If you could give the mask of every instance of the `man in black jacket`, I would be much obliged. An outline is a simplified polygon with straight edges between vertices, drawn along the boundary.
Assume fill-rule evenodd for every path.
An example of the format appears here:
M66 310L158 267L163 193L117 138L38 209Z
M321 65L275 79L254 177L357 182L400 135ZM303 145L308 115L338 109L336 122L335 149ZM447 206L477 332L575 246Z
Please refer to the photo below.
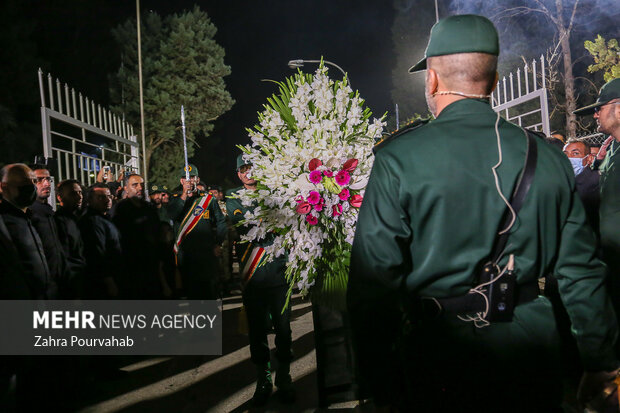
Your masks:
M11 164L3 167L1 184L3 200L0 204L0 214L6 228L5 236L9 236L14 248L9 250L16 252L16 256L23 273L23 277L28 287L30 297L34 299L54 299L57 295L57 286L50 273L41 240L31 220L32 212L27 208L36 196L35 177L31 169L23 164ZM11 245L5 239L7 248Z
M123 190L127 197L117 203L112 212L112 221L120 233L123 267L122 286L124 298L135 299L154 299L161 298L165 291L169 294L170 289L165 279L162 266L162 257L160 253L160 223L159 216L155 207L145 200L144 181L139 174L126 175L123 181Z
M43 247L51 276L57 282L59 289L59 298L67 298L66 292L68 288L69 281L66 272L66 258L58 236L58 231L54 217L54 211L48 201L51 191L51 184L52 180L49 170L42 166L37 165L33 167L35 176L37 196L35 201L29 208L32 212L32 222L40 237Z
M60 182L57 188L57 199L60 205L54 215L58 231L58 236L66 257L67 271L69 281L65 297L69 298L75 298L80 296L81 284L86 264L83 251L84 247L82 237L77 222L83 199L81 185L75 180L70 179Z
M93 299L117 298L119 294L115 273L121 261L120 235L117 229L108 217L108 212L111 208L113 198L107 185L100 183L91 186L87 196L88 207L83 216L78 220L78 224L84 244L84 255L86 259L86 268L84 284L84 298Z

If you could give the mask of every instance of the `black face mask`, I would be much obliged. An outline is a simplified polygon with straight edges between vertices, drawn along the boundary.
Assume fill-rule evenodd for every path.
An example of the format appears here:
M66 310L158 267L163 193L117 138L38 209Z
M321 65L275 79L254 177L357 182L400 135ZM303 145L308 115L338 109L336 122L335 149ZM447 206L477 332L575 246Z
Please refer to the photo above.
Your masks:
M25 184L27 185L17 186L17 194L12 202L18 207L21 208L27 207L33 204L36 199L37 193L36 188L34 184Z

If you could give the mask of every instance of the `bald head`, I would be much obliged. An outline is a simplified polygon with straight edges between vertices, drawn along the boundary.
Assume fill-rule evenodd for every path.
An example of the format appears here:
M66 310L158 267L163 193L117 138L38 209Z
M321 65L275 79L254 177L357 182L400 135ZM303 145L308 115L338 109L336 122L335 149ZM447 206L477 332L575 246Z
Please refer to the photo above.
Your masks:
M34 173L29 167L24 164L8 164L2 170L2 179L1 186L4 199L10 202L19 208L25 210L26 207L32 204L36 196L35 177Z
M427 59L427 69L431 69L435 71L446 89L470 94L487 95L491 92L496 81L496 74L498 57L490 54L482 53L459 53L447 55L431 57Z

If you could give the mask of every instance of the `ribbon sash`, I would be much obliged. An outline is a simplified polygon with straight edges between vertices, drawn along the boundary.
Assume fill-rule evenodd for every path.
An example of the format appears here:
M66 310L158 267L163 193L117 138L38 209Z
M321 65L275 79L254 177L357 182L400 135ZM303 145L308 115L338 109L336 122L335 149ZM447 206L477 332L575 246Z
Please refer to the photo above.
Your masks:
M174 250L175 254L178 254L179 247L184 238L193 230L200 220L204 212L209 206L212 200L212 194L207 194L193 204L189 211L183 220L176 240L174 246ZM200 207L200 214L194 214L194 212Z
M258 267L263 259L265 255L265 249L261 247L249 245L242 259L242 263L244 263L242 274L242 282L244 286L249 282Z

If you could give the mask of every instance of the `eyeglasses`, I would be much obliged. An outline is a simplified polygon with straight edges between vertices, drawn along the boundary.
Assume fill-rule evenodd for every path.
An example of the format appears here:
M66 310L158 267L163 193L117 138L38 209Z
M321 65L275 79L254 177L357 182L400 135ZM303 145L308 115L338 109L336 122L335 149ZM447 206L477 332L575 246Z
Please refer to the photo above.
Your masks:
M251 165L244 165L240 167L239 170L240 173L243 174L249 171L252 167Z
M42 183L44 181L50 182L51 184L52 178L53 177L47 176L45 177L38 177L35 179L36 183Z
M614 102L612 103L607 103L600 106L594 108L594 113L599 113L604 106L611 105L615 105L620 104L620 102Z

